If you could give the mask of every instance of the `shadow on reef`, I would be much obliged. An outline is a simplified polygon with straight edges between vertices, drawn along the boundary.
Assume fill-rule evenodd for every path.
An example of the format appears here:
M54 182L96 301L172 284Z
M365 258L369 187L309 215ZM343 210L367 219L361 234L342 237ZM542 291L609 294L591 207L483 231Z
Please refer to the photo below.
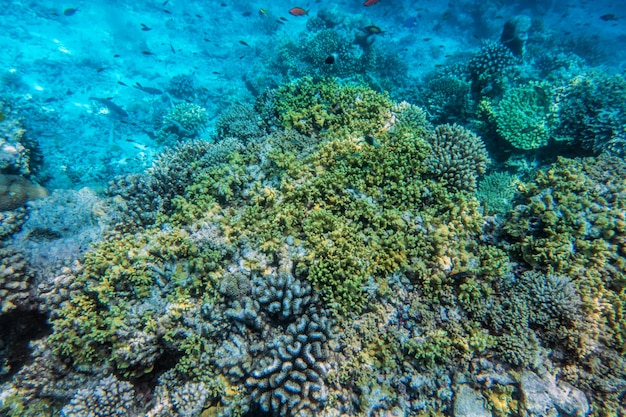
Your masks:
M51 333L52 329L47 322L47 315L38 312L30 311L21 311L17 310L4 314L0 315L0 359L2 362L0 372L0 383L8 379L21 369L31 359L31 350L28 345L30 341L39 339Z

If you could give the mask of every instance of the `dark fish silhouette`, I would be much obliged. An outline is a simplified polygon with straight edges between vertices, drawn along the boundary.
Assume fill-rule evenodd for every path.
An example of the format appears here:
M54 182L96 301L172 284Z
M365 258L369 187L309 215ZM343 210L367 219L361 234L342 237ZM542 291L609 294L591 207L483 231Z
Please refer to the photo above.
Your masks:
M618 18L615 14L611 13L600 16L600 18L604 21L614 21L618 20Z
M68 8L64 10L63 14L66 16L71 16L75 14L79 9L77 8Z
M89 99L97 102L107 107L111 114L121 119L127 118L129 115L125 110L111 101L110 99L106 98L89 97Z
M158 95L163 94L163 92L157 88L147 87L142 86L142 85L138 82L137 81L133 87L152 95Z

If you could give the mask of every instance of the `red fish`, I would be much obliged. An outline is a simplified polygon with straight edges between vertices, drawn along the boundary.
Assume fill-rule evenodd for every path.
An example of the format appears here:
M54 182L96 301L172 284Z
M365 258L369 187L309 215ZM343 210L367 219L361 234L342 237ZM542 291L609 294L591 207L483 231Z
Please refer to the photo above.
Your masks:
M366 6L370 6L377 3L380 0L368 0L362 5Z
M289 10L290 15L299 16L307 15L308 13L309 12L300 7L294 7Z

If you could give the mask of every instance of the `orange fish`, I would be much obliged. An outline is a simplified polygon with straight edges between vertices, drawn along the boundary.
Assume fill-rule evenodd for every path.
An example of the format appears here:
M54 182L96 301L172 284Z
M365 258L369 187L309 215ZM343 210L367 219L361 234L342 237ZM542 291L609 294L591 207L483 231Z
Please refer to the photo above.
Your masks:
M290 15L299 16L307 15L308 13L309 12L300 7L294 7L289 10Z
M368 0L362 5L366 6L370 6L377 3L380 0Z

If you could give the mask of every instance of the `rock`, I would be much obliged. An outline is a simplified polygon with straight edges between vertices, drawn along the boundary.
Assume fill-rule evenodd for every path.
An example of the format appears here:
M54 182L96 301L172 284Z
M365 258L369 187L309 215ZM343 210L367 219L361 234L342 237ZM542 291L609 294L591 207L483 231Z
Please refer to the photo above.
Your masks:
M588 415L590 410L589 404L584 393L563 381L557 382L554 376L548 373L540 376L533 372L529 371L524 371L520 377L520 387L525 404L524 405L529 417L539 416L543 417L548 416L580 417Z
M476 391L467 385L459 385L455 393L454 400L454 417L492 417L492 413L486 409L484 398Z

